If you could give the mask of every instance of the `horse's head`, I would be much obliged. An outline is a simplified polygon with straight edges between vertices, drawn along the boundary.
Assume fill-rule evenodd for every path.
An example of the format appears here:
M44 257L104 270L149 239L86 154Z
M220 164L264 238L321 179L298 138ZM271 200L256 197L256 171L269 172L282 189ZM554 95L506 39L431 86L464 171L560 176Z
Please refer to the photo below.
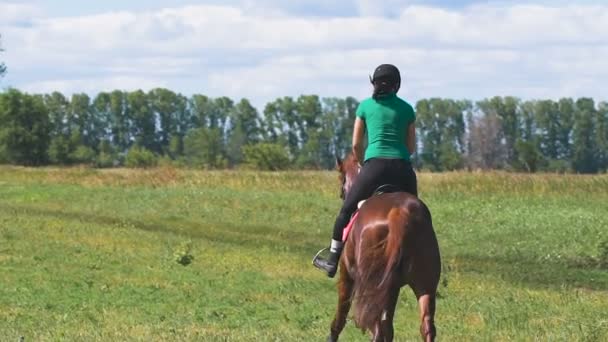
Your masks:
M343 160L336 156L336 166L340 174L341 187L340 198L344 199L350 190L354 181L358 174L360 169L358 162L356 160L355 156L351 153Z

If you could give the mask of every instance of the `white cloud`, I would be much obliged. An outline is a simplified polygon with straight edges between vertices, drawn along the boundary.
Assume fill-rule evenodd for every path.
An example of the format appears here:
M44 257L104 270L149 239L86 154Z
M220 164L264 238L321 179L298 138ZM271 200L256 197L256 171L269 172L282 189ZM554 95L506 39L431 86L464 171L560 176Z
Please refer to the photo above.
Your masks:
M382 1L374 0L356 0L356 3L358 11L361 16L393 17L398 17L402 9L406 7L408 1L398 0L386 0Z
M377 64L389 61L400 66L405 76L404 95L414 98L441 96L476 98L495 95L514 95L524 97L603 96L601 80L608 75L608 5L477 5L456 9L411 5L406 1L386 1L376 6L365 0L355 0L360 16L295 16L280 10L249 11L250 7L199 5L140 12L119 11L79 17L47 17L34 7L12 5L0 25L11 84L32 91L59 90L69 92L164 86L183 92L252 98L257 104L280 96L314 93L324 96L368 95L367 75ZM292 6L305 6L304 2L294 2ZM0 4L0 13L9 8Z
M20 26L29 24L31 20L39 17L42 15L42 11L36 6L28 4L12 3L0 3L0 26L15 25Z
M34 93L49 93L54 91L58 91L67 94L80 93L95 94L101 91L128 90L140 89L147 91L157 87L166 87L169 85L163 80L144 77L124 76L118 76L104 77L104 76L86 79L56 80L49 80L27 83L20 87L23 91Z

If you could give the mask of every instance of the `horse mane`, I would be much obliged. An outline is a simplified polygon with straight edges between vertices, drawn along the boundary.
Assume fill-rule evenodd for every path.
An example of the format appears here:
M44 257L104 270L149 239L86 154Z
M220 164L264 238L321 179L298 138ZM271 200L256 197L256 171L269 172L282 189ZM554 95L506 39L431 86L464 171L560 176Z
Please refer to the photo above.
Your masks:
M338 163L339 171L343 174L355 174L358 172L358 168L359 164L353 152L350 152L345 158L345 159L341 161L338 158Z
M346 157L343 161L338 157L336 157L336 165L339 172L339 179L342 184L341 193L340 197L344 200L345 193L350 187L354 179L357 175L359 171L359 165L355 156L351 151Z

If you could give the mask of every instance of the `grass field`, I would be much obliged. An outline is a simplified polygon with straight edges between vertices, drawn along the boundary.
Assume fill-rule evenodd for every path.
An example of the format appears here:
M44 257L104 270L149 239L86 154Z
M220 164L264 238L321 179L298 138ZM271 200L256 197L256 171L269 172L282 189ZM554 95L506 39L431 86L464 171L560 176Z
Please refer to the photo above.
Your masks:
M337 174L329 172L291 172L279 173L186 171L164 168L145 171L0 167L0 341L17 341L22 335L26 341L66 340L219 341L324 341L336 302L335 280L329 280L309 264L314 252L327 245L333 220L339 207ZM436 319L440 341L608 341L608 176L517 175L504 173L419 174L421 197L432 211L443 259L443 271ZM396 341L418 341L418 323L416 301L408 288L403 288L396 314ZM364 341L368 339L349 322L342 341Z

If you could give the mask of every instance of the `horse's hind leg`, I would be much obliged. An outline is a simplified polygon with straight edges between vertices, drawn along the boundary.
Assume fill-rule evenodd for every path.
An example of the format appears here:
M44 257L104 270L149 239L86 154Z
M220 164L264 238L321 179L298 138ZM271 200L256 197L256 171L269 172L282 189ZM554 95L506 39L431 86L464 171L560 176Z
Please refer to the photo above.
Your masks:
M397 288L392 293L387 306L375 328L374 335L372 341L385 342L392 342L394 337L394 330L393 323L394 315L400 290Z
M393 323L395 311L400 291L400 288L397 288L392 291L394 291L387 308L386 313L381 320L382 327L384 331L385 339L386 342L392 342L394 337L394 330Z
M438 259L433 262L423 262L414 266L416 269L410 275L411 277L410 284L417 298L419 309L421 322L420 331L422 338L425 342L431 342L435 341L436 331L434 320L436 305L436 294L440 271L440 264Z
M420 333L422 337L425 342L432 342L435 340L436 332L436 328L434 323L435 307L435 302L436 298L435 293L425 293L418 296L418 300L420 312L421 324L420 329Z
M353 281L348 273L347 268L343 264L340 268L340 276L338 284L338 302L336 315L331 325L330 335L328 339L329 342L336 342L346 323L347 316L350 309L353 289Z
M408 277L410 286L411 286L418 300L421 321L420 332L424 341L431 342L435 340L436 332L434 321L436 302L436 294L441 271L441 262L436 238L434 232L430 231L431 233L421 239L419 244L422 248L416 250L413 256L411 271Z

